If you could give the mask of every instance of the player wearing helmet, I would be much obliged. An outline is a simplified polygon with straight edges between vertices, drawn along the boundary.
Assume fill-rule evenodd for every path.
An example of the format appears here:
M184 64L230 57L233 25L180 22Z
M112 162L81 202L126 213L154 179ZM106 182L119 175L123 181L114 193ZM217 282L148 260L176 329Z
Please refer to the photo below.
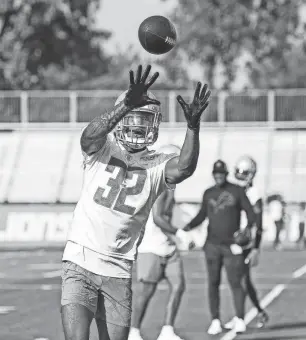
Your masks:
M215 181L215 185L207 189L204 193L200 211L184 228L185 231L191 230L201 224L207 217L209 221L207 231L207 236L204 249L208 274L208 291L210 312L212 321L208 329L208 334L215 335L222 332L222 328L220 318L220 297L219 288L221 281L221 270L224 265L233 295L236 314L234 329L238 333L243 332L247 329L244 320L245 290L243 284L245 273L245 265L242 247L237 243L235 235L240 227L240 221L241 211L244 210L247 215L247 220L246 231L253 225L255 218L252 207L243 189L238 185L231 183L227 180L228 172L226 163L221 160L217 160L214 164L212 173Z
M254 242L250 243L249 246L244 249L244 253L246 265L246 277L245 275L246 289L247 293L258 312L257 319L257 327L262 328L268 320L268 315L261 307L258 299L256 290L252 281L251 276L250 269L258 264L259 256L259 251L262 235L262 218L263 204L262 199L253 183L257 170L257 165L254 159L246 155L238 159L235 166L235 177L240 185L244 188L249 199L253 207L256 219L256 229ZM224 326L229 329L233 327L233 320ZM244 228L245 216L242 214L241 227Z
M91 121L83 131L81 137L81 147L84 157L84 178L82 191L75 209L63 257L61 309L63 326L66 340L88 340L90 325L95 316L100 339L124 340L128 338L131 314L131 279L132 267L140 237L154 202L165 189L174 189L175 185L192 175L196 167L199 153L199 138L200 118L207 106L210 93L207 89L207 85L202 86L198 83L192 103L187 105L180 95L177 99L184 111L187 123L186 137L179 156L175 154L170 155L148 150L147 147L156 141L161 118L160 103L148 90L158 77L158 72L147 82L151 66L146 67L144 73L139 65L135 79L133 71L130 71L130 87L118 100L114 108Z
M142 340L140 329L143 318L147 309L148 304L153 296L158 283L164 278L169 286L169 295L166 310L165 323L157 340L181 340L181 338L174 333L174 323L185 287L185 283L182 260L176 246L176 243L173 236L179 231L171 223L172 215L175 202L173 190L165 190L159 197L154 205L146 225L144 236L138 249L137 264L136 268L138 281L137 292L134 296L133 301L133 308L131 329L130 333L129 340ZM166 145L158 151L169 154L175 153L179 154L180 150L177 146L171 145ZM182 229L178 233L185 233Z

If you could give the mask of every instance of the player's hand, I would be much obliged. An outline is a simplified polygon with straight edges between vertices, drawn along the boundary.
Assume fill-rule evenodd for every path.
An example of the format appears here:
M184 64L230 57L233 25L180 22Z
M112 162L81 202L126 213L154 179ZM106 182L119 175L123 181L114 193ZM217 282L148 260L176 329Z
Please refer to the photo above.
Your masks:
M248 246L252 240L252 236L251 231L249 228L244 228L246 229L236 231L233 236L234 236L234 238L235 244L240 245L238 246L244 247Z
M211 92L209 89L207 92L208 86L206 83L201 90L201 86L202 86L200 82L198 82L194 95L193 101L188 105L181 96L177 96L177 100L182 108L187 122L188 127L191 129L195 129L199 128L201 116L207 107L209 103L208 99L209 99Z
M159 72L154 73L152 77L147 81L151 68L149 64L142 75L142 65L139 65L137 71L136 78L135 80L134 73L131 69L130 74L130 85L125 97L124 102L126 106L131 107L131 109L141 107L149 104L153 104L160 105L159 101L149 98L147 94L147 91L151 85L155 82L159 75Z
M191 237L191 235L187 232L181 229L179 229L176 234L176 236L178 239L182 248L182 249L186 250L190 250L194 248L195 246L195 244Z
M258 265L259 261L259 250L255 248L254 249L253 248L247 257L246 256L245 263L248 264L252 267L254 267Z

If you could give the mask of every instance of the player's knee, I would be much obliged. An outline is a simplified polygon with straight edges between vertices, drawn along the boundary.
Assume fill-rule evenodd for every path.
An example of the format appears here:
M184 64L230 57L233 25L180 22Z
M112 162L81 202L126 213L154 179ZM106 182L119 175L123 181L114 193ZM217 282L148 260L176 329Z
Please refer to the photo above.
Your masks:
M241 290L241 289L245 291L246 289L246 285L244 277L235 277L230 280L229 281L230 285L233 290Z
M181 279L175 282L173 282L169 285L171 285L171 291L175 294L182 294L185 290L186 287L184 278L181 278Z
M61 315L62 313L62 323L64 331L65 336L65 340L85 340L89 338L90 325L93 317L93 313L89 309L84 306L78 304L72 303L74 304L69 304L62 306Z
M248 290L249 282L247 277L246 276L241 279L241 284L242 288L246 291Z
M156 283L141 281L140 285L139 286L139 290L137 295L139 296L146 297L150 297L154 292L156 287Z
M211 277L210 275L209 280L209 286L214 288L218 288L220 285L220 278L218 277Z

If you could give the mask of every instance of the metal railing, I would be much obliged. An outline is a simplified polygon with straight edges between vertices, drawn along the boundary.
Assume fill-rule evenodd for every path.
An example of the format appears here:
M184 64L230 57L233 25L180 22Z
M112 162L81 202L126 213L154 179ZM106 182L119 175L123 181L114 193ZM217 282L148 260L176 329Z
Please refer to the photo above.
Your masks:
M115 90L108 91L40 91L18 92L4 91L0 92L0 124L12 123L16 125L41 124L45 123L60 124L64 123L71 124L84 123L112 108L117 97L122 92ZM267 126L267 124L275 126L292 127L298 126L306 127L306 89L300 90L252 90L241 93L218 92L212 94L209 107L202 119L207 126L229 126L234 125ZM188 99L192 97L193 91L155 91L157 98L161 101L163 116L163 123L177 126L185 121L183 113L175 98L179 94Z

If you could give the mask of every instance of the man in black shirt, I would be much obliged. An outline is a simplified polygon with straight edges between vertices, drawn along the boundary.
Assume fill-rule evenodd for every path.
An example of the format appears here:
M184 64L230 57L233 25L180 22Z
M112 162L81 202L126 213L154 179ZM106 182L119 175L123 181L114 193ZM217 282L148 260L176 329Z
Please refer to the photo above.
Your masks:
M209 284L209 302L212 322L208 330L209 335L214 335L222 332L219 311L219 289L221 278L221 269L224 264L230 286L233 293L236 315L234 329L237 333L245 332L246 328L244 320L244 306L246 293L242 283L246 273L246 265L244 259L243 250L239 245L235 244L234 235L240 228L240 221L241 211L244 210L247 216L247 224L246 228L251 228L256 219L250 202L244 190L241 186L231 183L227 181L228 170L226 164L221 160L214 162L213 171L213 176L216 184L205 191L200 211L184 228L185 231L190 230L198 226L208 217L209 222L206 242L204 248L207 265Z

